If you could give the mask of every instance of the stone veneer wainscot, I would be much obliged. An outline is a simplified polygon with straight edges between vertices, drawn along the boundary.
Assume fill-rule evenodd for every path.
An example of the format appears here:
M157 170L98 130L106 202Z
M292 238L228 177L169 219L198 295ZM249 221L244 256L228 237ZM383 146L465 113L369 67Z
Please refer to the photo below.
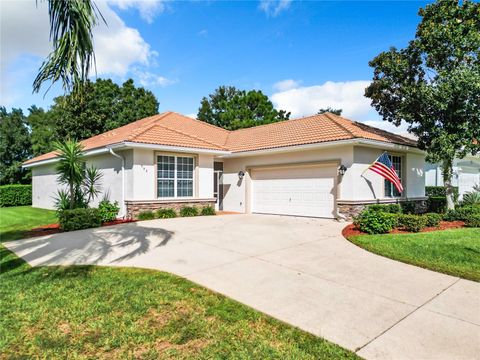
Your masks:
M216 202L216 198L207 198L203 199L183 199L161 200L125 200L126 208L126 214L128 219L136 219L139 213L145 211L155 211L159 209L163 209L168 208L176 210L177 214L182 207L192 207L194 206L200 208L207 206L211 206L214 207Z
M422 197L418 198L408 198L388 199L365 201L346 201L338 200L337 203L338 213L344 216L346 220L350 221L369 205L376 204L388 204L412 202L415 203L415 213L424 213L427 209L427 197Z

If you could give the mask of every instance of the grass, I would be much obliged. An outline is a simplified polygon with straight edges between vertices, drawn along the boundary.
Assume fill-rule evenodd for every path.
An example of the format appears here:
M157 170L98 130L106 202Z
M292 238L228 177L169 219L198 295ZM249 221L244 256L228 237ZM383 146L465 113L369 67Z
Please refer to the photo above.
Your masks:
M456 229L410 234L361 235L349 237L349 240L368 251L390 258L432 270L480 282L480 228L463 228Z
M58 222L57 216L55 211L37 208L33 208L30 206L21 206L17 207L12 207L0 208L0 240L4 241L22 239L26 233L33 228Z
M357 359L356 355L334 344L276 320L239 303L180 278L163 272L139 269L85 266L67 267L45 267L33 268L0 245L0 301L0 358L82 358L189 359L253 359Z

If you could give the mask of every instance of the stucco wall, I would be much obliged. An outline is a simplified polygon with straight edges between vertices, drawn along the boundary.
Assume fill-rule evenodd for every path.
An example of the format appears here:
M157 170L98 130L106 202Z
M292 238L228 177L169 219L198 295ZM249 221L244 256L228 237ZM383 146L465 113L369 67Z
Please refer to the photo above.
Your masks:
M224 188L224 195L223 208L227 211L244 212L248 209L245 198L248 173L241 182L238 177L239 170L245 171L249 167L280 164L290 164L321 161L338 160L348 168L345 175L339 178L338 201L360 201L384 199L384 178L370 171L361 176L363 172L384 150L360 146L349 146L345 145L314 150L272 154L272 155L253 156L238 158L223 158L224 166L223 180ZM406 197L424 197L424 155L399 153L404 156L405 181Z
M223 178L224 194L223 207L225 211L246 212L245 188L248 174L242 181L239 181L238 174L239 170L246 171L247 167L251 167L267 165L288 164L322 161L333 161L338 160L348 168L351 167L353 160L353 146L338 146L336 147L326 148L319 150L309 150L258 156L224 159L224 167ZM352 187L341 187L343 193L344 192L350 197L353 190ZM351 174L347 171L342 182L352 183Z
M93 165L99 169L103 175L101 182L102 192L91 204L95 207L105 194L108 194L109 200L121 202L121 160L109 154L103 154L87 158L87 166ZM54 199L56 196L57 190L61 188L57 181L57 177L55 168L57 164L49 164L32 168L32 206L41 208L54 209ZM126 177L128 178L132 162L132 151L116 152L126 157ZM126 190L127 193L132 190L127 187Z

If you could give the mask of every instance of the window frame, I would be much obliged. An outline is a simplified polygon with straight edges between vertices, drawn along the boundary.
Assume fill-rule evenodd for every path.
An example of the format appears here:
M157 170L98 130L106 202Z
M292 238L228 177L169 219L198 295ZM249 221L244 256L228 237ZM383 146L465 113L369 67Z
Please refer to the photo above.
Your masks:
M196 176L197 165L196 156L192 154L166 153L156 152L154 156L155 166L155 195L156 199L162 200L183 199L188 199L195 198L196 194L196 182L197 174ZM159 196L159 180L163 180L159 176L159 156L174 157L174 168L173 170L174 174L174 178L164 178L167 180L173 180L174 184L173 191L173 196L165 197ZM180 178L178 176L178 158L187 158L192 159L193 164L192 173L192 179ZM192 180L192 196L178 196L178 181L182 180Z
M404 190L400 195L395 195L396 189L392 183L388 180L384 178L383 186L384 198L391 199L397 199L405 197L406 186L404 182L405 178L404 173L405 175L405 156L401 154L390 154L389 152L388 156L393 165L395 166L394 157L400 159L400 171L395 170L401 181ZM390 194L387 194L387 185L390 189Z

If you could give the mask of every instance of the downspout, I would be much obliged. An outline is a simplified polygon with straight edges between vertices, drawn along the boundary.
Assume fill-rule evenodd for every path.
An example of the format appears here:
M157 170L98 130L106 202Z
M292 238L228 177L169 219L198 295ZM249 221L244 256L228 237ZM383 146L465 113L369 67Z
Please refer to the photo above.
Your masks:
M125 204L125 160L124 156L122 156L114 152L112 148L109 148L109 150L110 154L122 160L122 164L121 168L122 174L122 186L121 205L121 213L124 219L126 217Z

